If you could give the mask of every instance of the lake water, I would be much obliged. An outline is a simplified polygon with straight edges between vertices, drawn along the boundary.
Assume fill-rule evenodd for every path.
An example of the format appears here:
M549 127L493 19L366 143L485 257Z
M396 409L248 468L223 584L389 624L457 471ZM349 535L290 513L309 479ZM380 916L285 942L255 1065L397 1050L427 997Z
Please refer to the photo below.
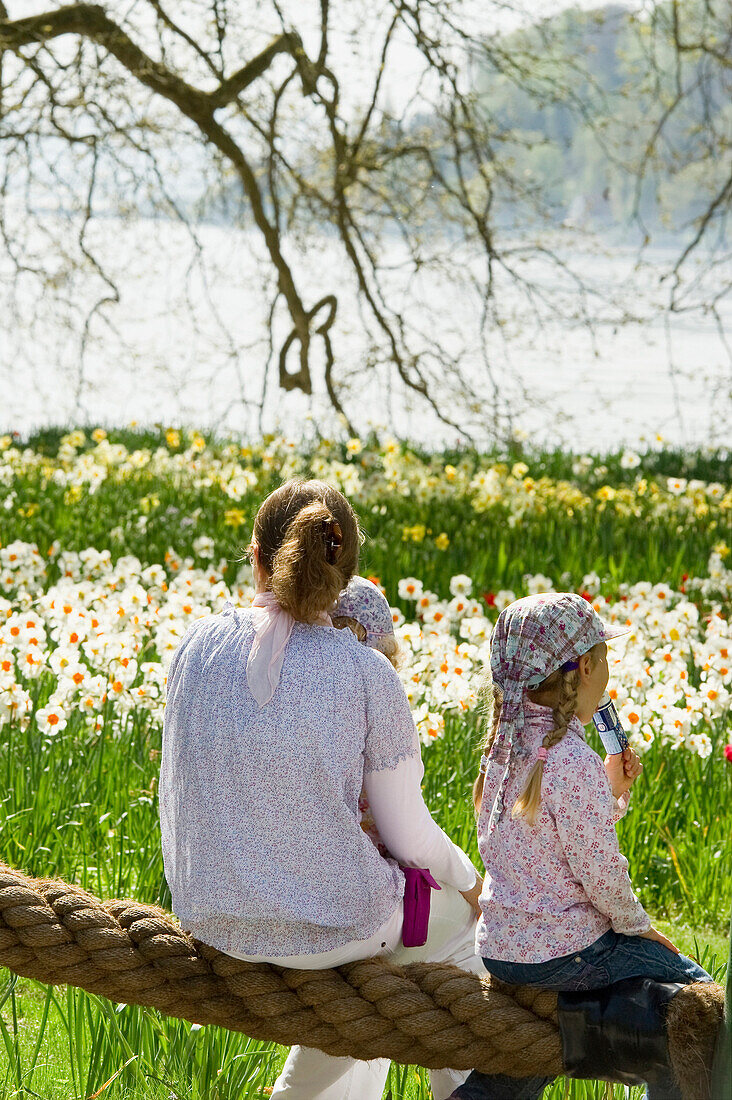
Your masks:
M342 402L361 433L372 426L429 444L455 441L467 426L478 443L488 441L495 429L524 431L546 443L568 443L581 450L640 445L660 433L667 442L687 446L728 445L732 439L731 360L719 329L732 329L732 300L719 304L719 320L697 311L661 317L656 311L666 289L658 280L671 254L656 253L638 270L631 250L567 257L590 286L587 306L593 325L573 316L584 305L571 279L535 262L522 270L533 286L531 302L499 271L496 280L502 318L479 333L481 269L476 259L466 256L459 279L425 278L408 286L400 277L396 245L389 301L416 300L417 343L429 362L430 340L437 333L465 356L466 374L475 393L472 411L459 418L459 428L447 427L381 369L363 376L369 349L358 324L358 308L332 242L322 239L303 256L292 249L293 268L307 305L336 284L340 310L333 330L338 376L347 380ZM0 261L0 309L5 319L0 337L0 370L5 398L0 409L0 429L24 432L45 424L182 424L250 436L275 429L297 439L309 417L329 432L336 429L315 357L315 395L281 392L274 372L265 386L266 343L261 288L271 278L259 239L250 231L199 225L195 248L184 228L170 223L97 221L87 236L120 291L120 300L91 315L83 360L78 339L90 310L89 284L74 276L64 256L73 254L78 226L69 223L58 245L59 218L48 218L56 244L35 229L28 242L29 253L54 267L54 292L40 294L32 274L13 281L7 259ZM440 408L457 417L459 384L435 366L432 377ZM91 272L97 294L109 290L103 280ZM279 341L287 331L282 317L275 323ZM621 324L623 316L637 316L636 322ZM601 300L611 291L614 304Z

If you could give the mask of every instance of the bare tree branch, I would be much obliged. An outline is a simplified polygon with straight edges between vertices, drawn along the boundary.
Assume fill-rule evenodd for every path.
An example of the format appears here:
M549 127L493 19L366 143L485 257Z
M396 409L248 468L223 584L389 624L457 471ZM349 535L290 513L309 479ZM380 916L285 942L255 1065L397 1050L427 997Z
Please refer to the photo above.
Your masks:
M570 13L501 35L478 34L458 0L390 0L372 14L313 0L306 16L292 0L263 0L234 7L218 0L201 5L150 0L127 7L113 0L106 4L74 3L14 20L0 1L0 140L7 155L0 204L14 202L22 190L29 213L49 183L75 211L80 229L63 275L45 271L32 247L22 247L5 211L0 208L0 233L18 278L59 283L59 300L79 327L81 364L96 324L109 318L120 293L92 239L98 204L162 212L187 226L197 269L206 283L191 201L174 197L180 143L202 181L197 210L252 226L268 263L262 288L266 362L284 391L322 394L353 429L345 372L365 378L389 377L466 438L476 423L511 424L498 379L507 329L517 312L538 332L556 317L584 327L597 347L599 317L623 324L638 314L597 286L567 250L598 244L592 230L577 227L535 163L562 164L569 150L563 124L574 126L609 179L603 197L625 187L638 224L649 241L663 213L660 191L688 178L700 184L675 265L669 309L691 308L690 286L715 311L730 281L706 290L688 274L688 260L720 238L732 200L732 174L722 170L730 148L719 103L727 90L732 23L712 0L652 0L642 21L613 5L607 17L633 47L621 81L610 85L585 51L572 45L573 25L589 38L602 13ZM425 320L425 298L436 285L471 296L470 330L458 335L439 311ZM394 109L390 105L397 41L407 40L421 68L409 95ZM369 68L351 68L340 53L346 20L363 48ZM362 361L349 367L341 346L352 315L362 337ZM94 294L80 311L71 284L83 274L94 284ZM210 293L208 306L230 356L238 355ZM333 257L316 273L308 249L325 241ZM114 191L111 175L130 181L134 197ZM488 0L493 10L518 11L522 5Z

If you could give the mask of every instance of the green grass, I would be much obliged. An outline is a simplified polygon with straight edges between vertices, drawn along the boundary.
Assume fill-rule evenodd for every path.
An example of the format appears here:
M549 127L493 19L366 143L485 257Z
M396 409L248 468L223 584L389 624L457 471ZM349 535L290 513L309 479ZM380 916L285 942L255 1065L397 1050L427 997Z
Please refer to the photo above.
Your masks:
M410 484L405 488L356 501L366 539L362 553L361 572L378 575L391 592L402 576L415 575L434 591L444 592L453 573L468 572L474 579L477 593L503 588L520 589L524 573L545 573L557 580L562 573L577 586L584 575L595 570L612 585L641 578L678 585L684 575L703 575L713 546L730 536L730 505L694 509L692 500L670 498L664 487L669 474L715 482L729 476L727 453L683 455L677 452L647 452L636 470L621 469L619 454L597 458L585 472L573 473L574 456L558 452L475 455L472 451L432 456L403 451L399 464ZM250 536L252 519L263 496L279 483L280 457L270 467L263 462L261 450L240 460L255 472L258 483L239 500L232 501L215 482L202 490L185 471L161 480L147 466L119 478L114 472L92 493L85 489L78 500L67 501L64 487L48 479L37 465L14 480L15 501L12 509L0 509L0 543L19 537L36 542L44 555L56 539L65 550L109 547L115 555L134 554L145 562L160 562L169 546L191 555L194 538L204 532L216 540L217 552L231 561L232 575ZM444 469L450 458L472 470L499 462L507 471L519 456L538 485L537 506L512 516L510 500L476 513L470 493L453 492L441 499L423 488L430 475L445 484ZM110 431L109 440L134 449L166 447L163 433ZM343 448L335 444L304 454L303 474L310 473L313 456L337 462L346 457ZM25 441L32 447L43 447L52 462L61 432L49 430ZM358 455L351 464L367 477L382 468L380 451L372 464L364 466ZM605 502L595 494L606 484L624 488L625 495ZM244 523L236 529L226 525L225 515L234 505L244 513ZM419 523L425 526L423 538L402 537L403 530ZM449 549L440 551L433 540L443 532L450 538ZM568 515L570 489L585 500ZM222 445L213 441L203 457L223 455ZM641 494L632 488L641 474L648 484ZM93 451L90 439L78 453Z
M359 507L367 534L361 571L378 574L396 604L396 581L411 574L444 596L453 573L471 574L478 593L510 588L521 594L524 573L568 574L577 586L585 573L596 570L610 586L641 580L679 584L684 573L703 575L711 549L729 535L729 513L712 512L693 522L670 506L636 516L594 504L571 518L560 498L549 496L545 514L528 515L512 527L500 509L477 514L466 497L424 501L397 491L380 503L369 500ZM161 729L133 712L118 736L95 734L77 713L59 735L44 739L35 727L3 726L0 747L0 858L30 874L70 878L103 897L128 896L169 905L160 850L155 790ZM115 1006L76 990L50 989L0 973L0 1100L34 1096L50 1100L102 1096L137 1100L253 1100L275 1079L284 1051L214 1027L197 1028L136 1006ZM732 772L719 751L730 733L722 720L711 732L716 748L707 760L652 744L619 834L635 887L661 929L721 980L726 960L732 842ZM111 478L75 504L64 503L64 491L37 471L15 477L15 507L0 511L0 545L17 538L37 542L44 554L56 538L63 549L110 548L114 555L135 554L146 564L161 561L169 546L188 554L197 534L214 536L217 553L232 560L230 580L258 500L276 483L276 473L261 472L256 490L234 503L216 486L197 488L184 479L160 481L143 470L121 481ZM469 794L478 760L479 722L476 716L448 717L445 736L425 751L425 797L439 823L478 861ZM572 456L556 453L527 456L517 453L498 458L527 461L533 477L574 480L588 496L601 484L632 485L638 472L621 469L618 455L602 457L582 481L572 473ZM671 476L721 481L726 474L725 456L655 452L643 457L641 470L646 478ZM393 1066L388 1087L393 1099L427 1100L425 1072ZM610 1094L602 1084L559 1081L546 1091L546 1100L597 1100ZM159 433L109 432L129 448L161 445ZM54 455L62 432L45 432L29 443ZM236 503L248 520L236 530L225 524L225 512ZM36 705L44 704L52 680L46 673L33 684ZM139 524L141 498L156 496L145 525ZM423 538L402 540L402 530L422 523ZM438 550L433 538L444 531L450 540L448 550ZM465 455L444 455L437 465L460 461Z
M160 732L131 719L121 739L89 738L79 716L51 741L43 744L31 727L7 740L2 754L4 797L0 811L0 849L3 859L36 875L57 875L78 881L103 896L134 896L144 901L169 903L162 872L154 788ZM193 1029L180 1021L164 1020L155 1011L129 1006L119 1010L80 991L47 990L31 982L19 981L8 993L1 1015L8 1063L0 1095L8 1098L27 1090L46 1098L91 1096L119 1071L105 1094L141 1097L255 1097L258 1085L272 1083L282 1061L281 1051L214 1028ZM689 865L687 886L695 902L690 909L665 842L651 829L644 832L649 795L642 787L634 793L634 804L622 826L623 846L630 855L633 879L655 914L675 916L658 922L680 947L720 977L727 944L721 917L726 911L725 887L728 882L730 817L721 818L711 798L698 804L684 793L703 788L710 761L690 760L686 766L686 784L674 803L664 798L665 820L682 866ZM468 795L475 770L476 724L451 720L445 737L426 750L425 798L442 826L477 859ZM421 1097L414 1072L393 1069L392 1095ZM710 861L704 829L727 839L722 859ZM728 786L717 804L729 807L729 769L721 774ZM569 1095L578 1100L585 1086L574 1083Z

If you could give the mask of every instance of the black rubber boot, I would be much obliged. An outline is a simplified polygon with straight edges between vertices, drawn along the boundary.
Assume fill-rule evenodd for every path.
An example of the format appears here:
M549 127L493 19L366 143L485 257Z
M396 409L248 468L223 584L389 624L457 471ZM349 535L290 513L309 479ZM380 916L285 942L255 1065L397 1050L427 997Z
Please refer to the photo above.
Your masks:
M558 997L558 1015L566 1077L591 1079L608 1079L628 1085L648 1084L650 1097L679 1096L670 1065L665 1022L668 1004L684 985L677 983L664 983L645 978L630 978L604 988L577 992L559 992Z

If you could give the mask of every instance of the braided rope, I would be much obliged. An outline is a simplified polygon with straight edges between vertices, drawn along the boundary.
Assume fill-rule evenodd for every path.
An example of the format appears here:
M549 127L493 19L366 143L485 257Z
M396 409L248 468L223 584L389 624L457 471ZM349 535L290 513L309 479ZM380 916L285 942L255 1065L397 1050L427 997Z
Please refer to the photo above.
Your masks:
M378 958L351 963L334 970L307 971L240 961L192 939L162 909L126 900L103 902L76 886L57 881L33 879L0 863L0 964L19 974L49 984L69 984L114 1001L155 1007L165 1014L203 1024L215 1024L287 1046L297 1043L337 1055L368 1059L379 1057L430 1068L470 1069L521 1076L562 1074L562 1062L555 993L524 987L511 987L472 975L446 964L416 963L400 968ZM712 1038L721 1014L721 992L707 1009Z

